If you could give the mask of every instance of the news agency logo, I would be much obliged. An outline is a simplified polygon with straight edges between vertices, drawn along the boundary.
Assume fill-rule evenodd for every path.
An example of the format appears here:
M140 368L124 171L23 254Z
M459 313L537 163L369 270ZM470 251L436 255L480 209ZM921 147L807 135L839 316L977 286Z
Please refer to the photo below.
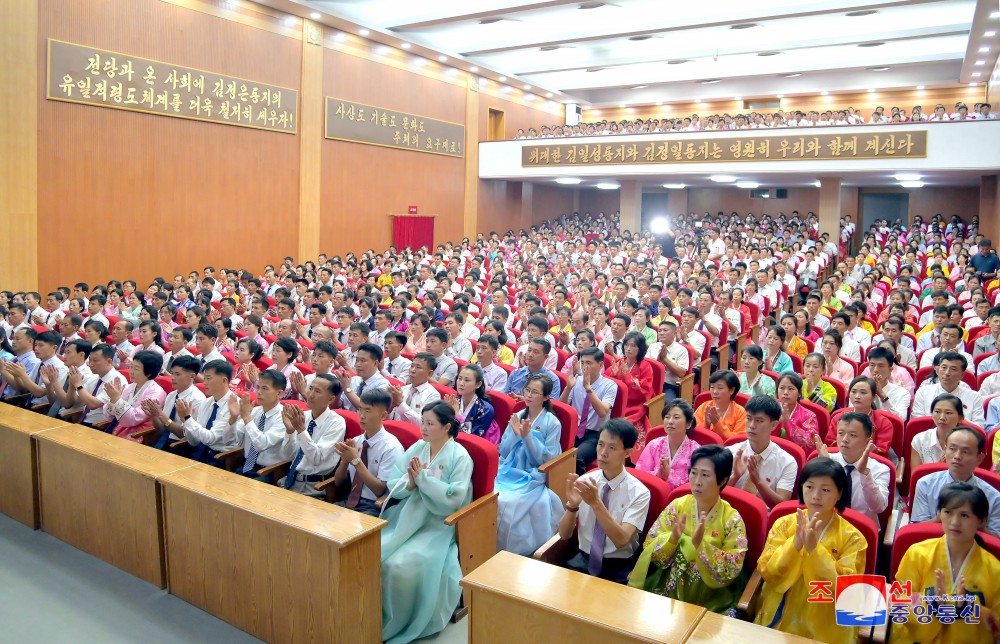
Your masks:
M868 627L886 625L888 618L888 601L885 576L860 574L838 576L836 582L835 607L837 626L848 626Z

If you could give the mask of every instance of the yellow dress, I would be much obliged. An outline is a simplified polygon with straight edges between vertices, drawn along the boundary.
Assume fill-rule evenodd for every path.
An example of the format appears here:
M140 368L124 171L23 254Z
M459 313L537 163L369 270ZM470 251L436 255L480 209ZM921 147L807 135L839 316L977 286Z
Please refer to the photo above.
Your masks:
M793 354L803 359L808 353L808 348L803 339L797 336L793 336L789 342L786 350L789 354Z
M970 552L961 575L965 577L965 593L976 595L980 613L977 624L966 623L962 616L962 609L955 606L954 611L955 621L947 626L940 621L942 603L938 605L937 615L927 624L920 624L911 611L906 623L891 625L891 643L911 644L918 642L945 642L949 644L976 644L989 641L987 620L1000 614L1000 562L991 554L976 544ZM912 545L905 553L896 575L896 580L901 583L910 581L912 593L919 593L923 596L935 594L937 569L945 571L946 580L950 580L951 567L944 536ZM955 594L955 587L949 587L945 594Z
M811 553L793 548L797 524L796 514L790 514L778 519L769 532L764 550L758 562L758 569L764 581L760 606L754 620L757 624L831 644L855 644L858 636L857 628L837 626L834 603L808 603L810 583L819 580L835 583L838 575L859 574L864 572L866 541L860 532L838 514L825 531L816 549Z
M500 345L499 350L497 353L496 358L502 363L508 365L514 365L515 355L510 348L505 345ZM478 364L478 357L475 353L469 361L474 364Z

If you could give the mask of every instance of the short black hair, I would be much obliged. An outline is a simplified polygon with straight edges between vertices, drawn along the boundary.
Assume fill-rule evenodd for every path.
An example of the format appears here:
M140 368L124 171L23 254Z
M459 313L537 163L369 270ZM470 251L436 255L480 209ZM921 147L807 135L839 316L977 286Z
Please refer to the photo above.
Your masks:
M213 325L204 323L199 325L196 332L201 334L214 340L218 338L218 329Z
M362 394L360 398L361 402L367 405L379 407L387 411L392 405L392 398L388 391L384 388L367 388Z
M601 428L601 432L607 432L621 440L625 449L632 449L638 440L638 431L634 425L629 421L623 418L612 418Z
M978 453L982 454L985 449L985 437L978 431L969 426L960 424L948 432L945 443L953 435L959 432L968 432L974 435L977 440Z
M221 376L225 376L227 380L231 380L233 375L232 365L226 360L213 360L204 365L201 373L204 373L210 370Z
M268 369L260 372L259 377L260 380L268 380L278 391L284 391L287 386L287 378L279 369Z
M933 365L935 368L945 361L955 361L961 364L962 371L968 370L968 360L963 354L956 351L941 351L936 355L934 356Z
M819 476L829 476L834 482L840 493L840 497L835 505L838 512L844 512L851 498L851 484L844 467L832 459L825 457L817 457L807 462L802 469L797 487L799 504L804 504L803 486L811 478Z
M697 448L692 454L690 460L689 472L700 459L708 459L712 464L716 474L717 483L722 491L731 475L734 463L734 458L732 452L728 449L719 445L706 445Z
M428 352L422 352L415 354L413 360L423 360L432 371L436 370L437 366L437 361L436 357L432 354Z
M756 395L750 398L745 408L746 414L751 415L762 413L768 416L772 421L776 421L780 420L782 413L782 408L780 403L774 398L770 396L760 395Z
M171 365L171 369L178 367L186 371L196 374L201 370L201 365L198 359L189 355L184 355L174 359Z
M733 397L740 391L741 386L739 378L734 372L725 369L716 372L711 375L709 380L710 384L721 381L725 383L727 387L731 390Z
M551 345L547 339L543 338L534 338L530 342L540 346L543 350L543 354L547 356L551 350Z
M873 423L871 417L867 414L855 411L849 411L840 416L837 424L856 422L860 424L865 432L866 436L871 437L873 433L874 429Z
M370 357L377 362L381 362L383 358L383 349L376 344L367 342L361 344L356 351L359 353L363 351L369 354Z
M985 494L979 487L966 482L956 482L945 486L940 490L937 507L939 513L941 509L957 509L968 503L977 519L984 520L989 516L989 501Z

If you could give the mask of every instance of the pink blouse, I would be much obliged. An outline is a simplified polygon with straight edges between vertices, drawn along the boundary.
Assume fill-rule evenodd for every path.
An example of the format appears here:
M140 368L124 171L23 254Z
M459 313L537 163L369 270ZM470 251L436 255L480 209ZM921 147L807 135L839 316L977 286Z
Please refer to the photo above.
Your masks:
M700 445L692 439L685 437L684 441L670 462L670 471L666 482L671 490L681 485L688 483L692 454ZM659 476L660 462L663 457L670 457L669 448L669 439L666 435L648 443L643 450L636 465L637 469Z
M153 399L161 409L165 401L166 393L155 380L148 380L137 392L135 383L128 384L123 391L119 400L115 403L107 402L104 407L104 412L107 416L118 419L112 434L137 442L142 440L131 437L135 433L152 428L152 422L149 416L142 408L141 404L144 400Z
M838 358L827 375L841 382L846 386L854 379L855 375L854 368L848 363L838 357Z
M814 437L819 433L818 421L815 413L798 403L787 421L781 424L782 436L794 442L805 450L807 454L815 449Z

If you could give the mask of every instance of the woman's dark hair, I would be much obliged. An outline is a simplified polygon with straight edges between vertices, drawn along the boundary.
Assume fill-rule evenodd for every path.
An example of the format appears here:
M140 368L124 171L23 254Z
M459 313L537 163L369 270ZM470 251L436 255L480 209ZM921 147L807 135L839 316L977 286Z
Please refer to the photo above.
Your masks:
M163 357L155 351L143 350L136 353L133 357L133 362L138 361L142 366L144 375L151 380L158 376L160 371L163 366Z
M637 307L633 314L633 320L634 318L634 313L641 311L644 313L646 321L645 328L656 329L653 325L651 320L652 316L650 310L646 307Z
M843 347L843 337L836 329L830 329L824 332L823 336L832 338L839 350Z
M273 345L273 346L281 349L291 356L289 360L290 364L294 362L298 355L299 350L299 346L295 340L291 338L278 338Z
M961 399L957 395L946 393L942 393L933 399L930 406L930 412L933 413L934 409L939 403L946 402L951 404L960 417L964 420L964 407Z
M724 369L716 372L711 375L709 380L710 384L721 381L723 381L731 391L731 397L733 397L739 392L741 385L738 377L733 371Z
M957 509L968 503L973 513L978 519L983 520L989 516L989 502L984 492L978 487L966 482L956 482L945 486L940 490L937 507L938 513L943 509Z
M237 347L245 343L251 356L251 362L260 359L263 354L263 347L255 341L249 338L242 338L237 343Z
M797 488L799 504L804 503L803 486L810 478L821 476L828 476L833 480L841 496L836 504L837 511L842 513L847 506L851 496L851 486L850 481L843 466L829 458L818 457L808 461L801 471Z
M784 328L779 325L773 325L768 328L768 333L773 332L777 335L782 342L786 341L787 334Z
M684 416L687 423L686 435L690 437L696 425L694 408L687 401L677 398L667 403L663 409L662 418L664 419L669 411L673 409L680 409Z
M425 332L431 328L431 324L430 319L426 314L422 313L417 313L408 318L411 325L415 322L419 321L421 325Z
M585 328L576 333L576 337L586 336L590 338L593 346L596 347L597 343L596 338L592 330Z
M781 382L787 380L794 386L798 394L798 398L801 402L802 397L803 379L800 375L793 372L785 372L780 375L776 384L776 388L780 386Z
M471 363L462 367L460 371L469 371L473 372L477 383L476 390L476 396L481 399L482 399L490 403L491 399L487 392L485 384L485 375L481 366L477 364L471 364Z
M825 357L822 353L818 352L814 352L806 355L803 359L803 365L805 361L811 358L819 360L821 366L825 371L826 365L826 361Z
M434 415L436 419L440 424L449 426L448 432L450 437L454 438L458 435L459 427L454 409L446 402L442 400L438 400L428 404L423 408L422 415L430 413Z
M142 305L141 310L145 311L149 315L151 320L158 320L160 314L156 307L152 305Z
M760 346L753 344L747 344L743 349L743 354L748 354L757 361L762 362L764 361L763 350Z
M497 331L499 334L497 338L498 342L505 345L508 341L507 333L503 323L498 320L490 320L484 325Z
M15 352L10 344L5 330L0 326L0 349L9 353L13 355Z
M147 320L139 323L139 328L149 328L153 332L154 336L153 344L157 346L162 345L162 331L160 325L154 320Z
M624 354L624 348L630 340L634 342L638 350L636 361L638 363L644 359L648 349L647 343L645 338L641 333L635 332L630 332L625 334L622 341L622 349Z
M732 452L728 449L719 445L706 445L698 448L691 454L689 472L699 460L706 459L711 462L716 475L716 479L720 491L724 489L732 473L734 462L734 458Z
M222 317L217 320L223 325L224 331L225 336L230 340L236 340L236 335L232 328L232 320L229 318Z
M198 317L199 322L191 327L196 328L206 321L206 315L204 310L199 306L194 306L189 308L185 315L185 319L188 313L193 314Z
M526 381L524 387L533 382L537 382L541 384L542 388L542 392L545 399L543 406L546 411L552 412L551 397L554 386L552 380L546 375L540 373L530 376ZM527 407L518 417L525 418L528 412Z

